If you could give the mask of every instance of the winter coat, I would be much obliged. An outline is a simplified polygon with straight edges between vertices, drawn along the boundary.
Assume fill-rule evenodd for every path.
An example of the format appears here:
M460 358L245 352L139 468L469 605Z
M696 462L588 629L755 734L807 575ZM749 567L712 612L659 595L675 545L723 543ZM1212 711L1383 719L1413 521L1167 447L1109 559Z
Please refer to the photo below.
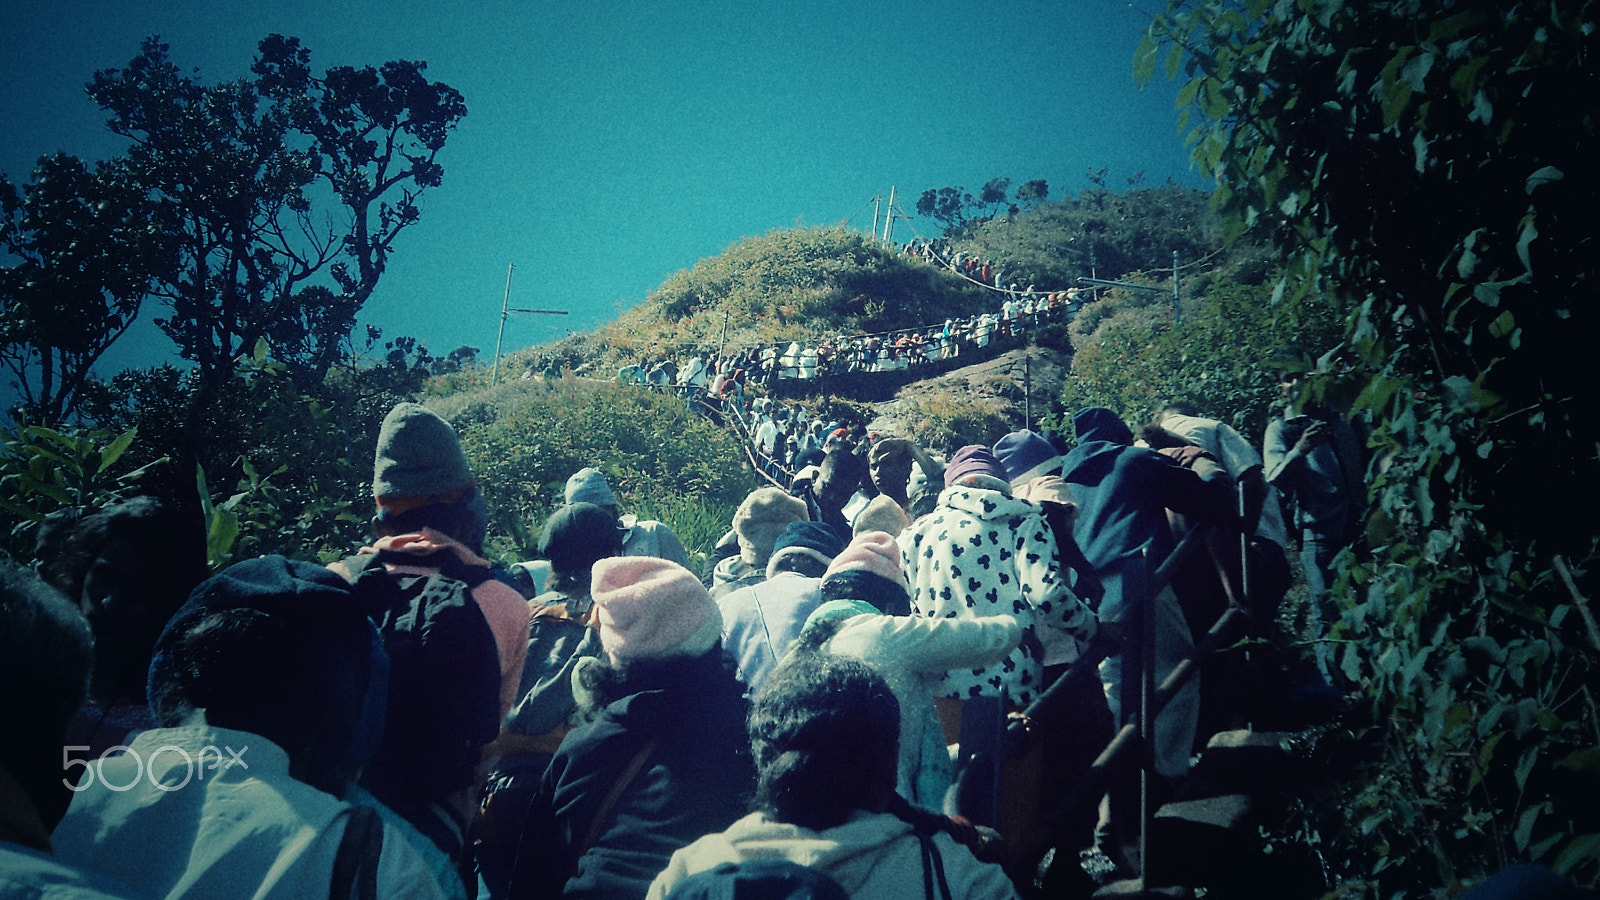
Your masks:
M701 657L660 663L647 684L631 683L632 692L604 706L596 719L569 732L546 772L528 814L513 893L531 898L590 897L624 900L643 897L650 883L675 851L703 835L726 827L748 811L756 777L745 722L749 706L720 645ZM634 778L628 781L587 852L575 859L608 794L651 740L659 740Z
M935 510L914 523L898 539L903 567L910 583L913 615L931 618L979 618L998 614L1015 615L1026 637L1051 628L1082 642L1093 637L1097 625L1093 613L1069 591L1061 578L1056 539L1038 507L995 490L957 484L942 491ZM1035 643L1026 639L998 664L948 672L935 690L936 695L955 698L1004 695L1021 707L1032 702L1040 688L1042 665Z
M981 618L930 619L917 617L864 614L845 619L831 638L822 644L821 651L865 661L883 675L899 703L901 711L897 792L916 806L940 809L954 773L930 690L948 669L986 666L1000 661L1019 644L1022 629L1013 615L994 615Z

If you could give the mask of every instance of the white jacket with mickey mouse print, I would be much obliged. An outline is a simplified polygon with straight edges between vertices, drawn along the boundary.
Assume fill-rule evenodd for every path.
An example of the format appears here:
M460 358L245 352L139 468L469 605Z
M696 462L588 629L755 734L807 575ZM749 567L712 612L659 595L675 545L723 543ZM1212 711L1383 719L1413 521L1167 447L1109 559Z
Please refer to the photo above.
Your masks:
M910 584L913 615L941 618L976 618L1000 614L1015 615L1025 632L1040 638L1042 629L1058 630L1082 642L1094 637L1097 622L1092 611L1072 594L1062 581L1056 540L1039 507L996 490L960 484L944 489L934 509L898 537L904 570ZM1038 695L1043 663L1036 657L1037 643L1026 640L998 664L977 669L949 671L934 688L935 696L961 698L1004 695L1018 706L1027 706Z

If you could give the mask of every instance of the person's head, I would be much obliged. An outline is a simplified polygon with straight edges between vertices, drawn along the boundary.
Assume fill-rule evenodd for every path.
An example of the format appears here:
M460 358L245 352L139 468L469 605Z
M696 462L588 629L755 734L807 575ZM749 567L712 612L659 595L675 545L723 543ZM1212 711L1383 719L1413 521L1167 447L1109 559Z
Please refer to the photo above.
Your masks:
M7 738L0 742L0 769L22 786L48 831L65 812L72 793L62 781L62 745L67 726L87 696L93 658L91 630L82 613L50 586L31 573L0 564L0 720L7 723Z
M454 428L435 413L416 403L399 403L389 413L382 423L375 453L373 493L378 512L372 523L379 536L414 533L430 527L464 544L473 551L481 553L487 525L487 513Z
M910 609L908 589L902 568L899 548L891 534L880 531L860 533L836 556L824 574L820 587L823 600L865 600L881 612L892 615L909 615Z
M1180 436L1168 431L1158 424L1150 423L1140 427L1138 439L1144 442L1149 448L1157 450L1190 446Z
M622 554L622 533L617 529L615 515L592 503L578 502L559 508L548 517L539 539L538 550L551 564L549 588L566 592L586 592L590 582L591 568L597 560Z
M592 568L591 592L602 648L611 666L618 669L666 659L699 657L719 646L721 627L720 610L696 575L674 562L652 557L611 557L597 561Z
M820 472L814 484L815 495L819 505L826 509L841 509L861 486L867 469L860 457L845 447L836 447L827 451L820 466Z
M198 586L160 635L148 674L151 710L162 727L175 727L190 722L200 712L208 725L250 732L272 741L287 753L294 778L330 793L339 793L371 757L382 729L388 663L376 630L342 577L321 566L271 556L239 562Z
M981 445L968 445L960 448L952 454L944 472L944 483L946 487L962 485L1000 491L1009 494L1010 487L1005 468L988 447Z
M1007 479L1011 485L1016 486L1041 476L1059 473L1062 461L1061 456L1045 436L1031 430L1019 430L1007 434L995 444L992 451L1005 470Z
M779 822L821 831L844 823L854 811L881 812L888 807L896 786L900 709L884 678L864 662L823 653L796 653L772 673L754 697L748 728L759 778L753 807Z
M845 539L834 527L824 522L810 521L799 521L788 524L775 541L771 555L767 563L767 577L771 578L783 572L791 572L808 577L821 577L838 553L844 549Z
M90 695L107 702L144 700L145 676L155 641L171 616L206 575L206 541L201 516L150 496L121 501L96 512L66 511L48 517L39 530L36 549L39 574L83 611L95 636L95 663Z
M740 557L745 564L762 569L767 565L777 539L790 524L807 520L808 512L805 502L776 487L764 487L751 492L741 504L732 520L732 529L737 539Z
M1199 417L1201 414L1198 407L1187 401L1171 401L1161 409L1157 417L1158 422L1170 416Z
M621 515L620 506L603 473L592 467L586 467L571 475L565 485L565 502L569 504L584 502L598 506L612 514L614 520Z
M1099 407L1087 407L1078 411L1073 418L1074 431L1080 444L1096 441L1104 441L1115 444L1130 445L1134 442L1132 432L1117 414L1108 409Z
M857 536L872 531L886 532L893 536L897 536L911 524L911 518L897 501L886 494L881 494L871 500L857 515L852 525L853 534Z
M914 460L911 442L901 438L884 438L874 443L868 454L869 473L872 482L880 492L900 501L905 499Z

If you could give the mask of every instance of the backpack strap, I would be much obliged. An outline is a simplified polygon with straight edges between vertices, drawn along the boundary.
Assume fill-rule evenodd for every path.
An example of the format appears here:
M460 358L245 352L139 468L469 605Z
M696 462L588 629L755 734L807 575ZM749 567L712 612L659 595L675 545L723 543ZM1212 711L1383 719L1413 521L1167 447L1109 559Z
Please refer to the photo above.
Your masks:
M590 823L582 842L573 855L574 862L580 859L593 847L607 823L616 804L628 786L640 773L661 742L660 735L654 735L639 749L627 767L617 778Z
M377 812L369 807L355 806L350 809L333 865L330 886L330 900L377 900L377 874L383 846L383 824Z
M934 842L932 834L919 830L915 833L921 846L924 877L925 897L929 900L952 900L952 893L945 874L941 854ZM935 894L934 886L936 882L940 893Z

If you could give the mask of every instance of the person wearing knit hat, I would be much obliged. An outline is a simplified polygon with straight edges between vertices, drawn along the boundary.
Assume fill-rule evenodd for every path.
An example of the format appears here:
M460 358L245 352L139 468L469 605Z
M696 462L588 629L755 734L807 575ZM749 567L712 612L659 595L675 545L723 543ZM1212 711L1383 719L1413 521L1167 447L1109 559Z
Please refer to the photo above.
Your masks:
M840 531L823 522L801 521L790 523L776 540L764 581L730 592L717 601L721 614L723 642L737 665L740 676L752 694L785 654L810 612L821 602L821 577L846 544Z
M900 703L901 713L897 792L914 804L940 810L955 777L931 691L948 671L994 666L1016 648L1024 632L1016 616L1002 613L983 617L929 618L909 614L908 598L897 546L887 533L878 532L859 535L835 560L823 580L823 602L808 617L796 642L796 654L811 650L867 661L883 674Z
M392 717L374 761L363 773L363 784L389 808L400 813L457 865L471 866L465 830L477 811L481 781L472 764L459 765L495 738L495 724L508 713L514 701L528 646L529 609L526 599L482 556L487 512L453 426L418 403L400 403L387 414L381 427L374 458L373 496L378 511L372 523L378 540L327 567L352 585L358 599L382 627L385 648L395 647L390 682L390 708L404 711ZM488 643L475 616L444 614L442 618L410 616L408 584L425 596L445 596L464 587L493 640L494 654L485 673L475 652L456 649ZM426 652L410 652L423 643L450 658L470 657L470 661L441 672ZM426 642L403 623L428 622ZM397 600L408 605L405 616L394 609Z
M1006 472L1007 479L1014 488L1042 476L1059 474L1062 457L1046 437L1031 430L1018 430L1007 434L994 444L993 454L1002 464Z
M738 543L739 555L721 560L713 571L711 591L712 598L719 598L737 589L765 580L767 567L775 542L789 524L806 520L808 516L805 502L776 487L764 487L751 492L741 504L732 521L732 530Z
M374 627L342 578L320 566L272 556L239 562L197 586L156 641L147 691L159 726L137 735L126 753L107 755L96 764L97 778L80 783L69 810L51 836L57 859L119 880L139 896L180 896L196 885L225 886L223 894L266 897L326 896L335 877L333 861L360 813L344 797L384 727L386 657ZM376 889L379 896L448 896L419 851L395 823L371 820L381 837Z
M999 460L983 445L967 445L953 454L945 472L946 487L933 511L919 519L897 539L911 591L914 614L934 618L982 617L1015 612L1025 632L1037 638L1012 651L1004 666L949 672L937 692L952 701L981 697L1001 699L1005 705L1027 706L1041 689L1043 661L1032 647L1038 643L1075 645L1094 636L1094 614L1070 592L1060 573L1058 544L1039 507L1010 496L1010 486Z
M448 554L467 567L493 572L492 564L482 556L487 512L454 428L438 415L416 403L402 402L389 411L382 424L375 452L373 494L377 510L372 524L379 540L360 550L357 556L332 564L328 567L353 582L363 557L372 554L384 555L388 570L419 568L438 570L436 554ZM510 708L526 651L528 608L525 598L512 586L492 577L473 588L471 592L495 636L502 676L500 698L502 715Z
M852 528L853 534L858 535L872 531L881 531L896 536L911 524L911 518L905 509L887 495L881 494L871 500L855 517Z
M1193 649L1193 639L1177 597L1169 584L1154 596L1122 597L1124 568L1147 554L1154 567L1176 547L1168 517L1169 510L1203 521L1229 521L1234 510L1234 493L1227 477L1208 479L1151 449L1133 446L1130 428L1112 410L1095 407L1080 410L1072 419L1079 443L1065 458L1063 474L1079 504L1072 530L1079 546L1106 591L1098 612L1103 620L1116 623L1124 617L1129 601L1142 603L1145 614L1154 616L1156 677L1159 681ZM1155 769L1169 780L1181 777L1187 772L1198 716L1199 678L1192 678L1157 716L1154 743ZM1100 665L1100 675L1112 713L1120 717L1121 654L1117 652ZM1131 811L1113 809L1113 818L1129 815Z
M665 867L674 851L708 832L725 828L745 814L754 789L755 773L745 721L748 711L742 686L718 643L720 624L717 607L694 574L673 562L651 557L605 558L594 564L590 593L604 655L575 672L575 692L594 703L591 719L569 731L554 755L530 806L513 877L519 895L643 898L655 874Z
M946 488L960 484L965 484L999 492L1010 496L1010 484L1003 465L985 445L974 445L961 446L951 457L944 471L944 484Z
M592 568L600 560L621 555L622 536L611 513L591 503L579 502L559 508L549 516L540 535L538 551L550 561L549 589L531 600L527 652L515 702L487 756L498 759L488 778L483 814L487 824L477 843L478 872L492 897L508 894L528 805L551 758L570 729L578 723L578 701L574 694L573 673L585 661L601 655L600 632L589 626L592 612Z
M570 504L580 502L592 503L612 513L619 529L623 532L624 556L646 556L667 559L687 568L689 564L688 552L675 532L664 523L653 520L640 520L634 515L624 513L604 474L596 468L586 467L571 475L565 485L565 503Z

